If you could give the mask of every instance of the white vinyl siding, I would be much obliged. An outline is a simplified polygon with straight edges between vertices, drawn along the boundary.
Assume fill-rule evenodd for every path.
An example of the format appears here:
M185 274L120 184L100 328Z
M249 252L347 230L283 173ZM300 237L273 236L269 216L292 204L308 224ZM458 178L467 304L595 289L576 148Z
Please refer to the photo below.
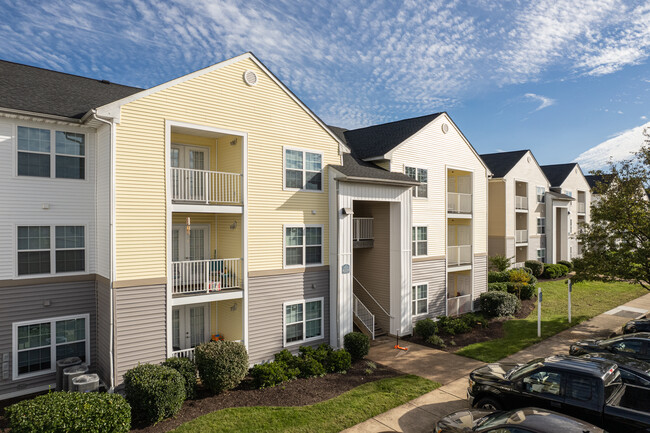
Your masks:
M412 316L424 315L428 313L428 284L416 284L412 286Z
M288 190L305 191L315 191L322 192L323 188L323 170L322 153L298 149L288 148L284 147L284 189Z
M427 242L428 234L428 230L427 226L412 226L412 256L416 257L421 256L426 256L428 252L428 240Z
M284 315L284 346L292 345L324 338L324 311L323 298L318 298L301 301L290 302L283 305Z
M284 268L311 266L323 265L323 225L284 225Z

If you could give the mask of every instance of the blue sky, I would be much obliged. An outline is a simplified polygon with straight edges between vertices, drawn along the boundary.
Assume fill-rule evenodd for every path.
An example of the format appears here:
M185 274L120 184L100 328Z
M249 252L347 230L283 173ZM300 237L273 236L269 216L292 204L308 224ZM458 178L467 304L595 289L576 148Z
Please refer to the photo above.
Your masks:
M632 147L641 140L640 127L650 122L650 3L646 1L591 0L485 1L407 1L345 0L337 2L198 0L71 1L67 0L32 1L26 8L24 1L0 0L0 58L140 87L149 87L251 50L318 115L332 125L353 128L446 110L480 153L531 148L541 164L568 162L591 150L591 166L622 146L612 141L625 137ZM609 140L611 145L592 148Z

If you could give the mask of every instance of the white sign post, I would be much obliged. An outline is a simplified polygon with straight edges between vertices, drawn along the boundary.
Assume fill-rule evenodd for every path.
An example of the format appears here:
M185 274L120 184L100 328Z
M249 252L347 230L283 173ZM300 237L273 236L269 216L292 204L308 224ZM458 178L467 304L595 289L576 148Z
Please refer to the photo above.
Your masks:
M573 285L571 283L571 278L568 279L570 280L566 283L569 287L569 323L571 323L571 290L573 287Z
M541 338L541 316L542 296L542 292L540 287L538 287L538 320L537 333L539 338Z

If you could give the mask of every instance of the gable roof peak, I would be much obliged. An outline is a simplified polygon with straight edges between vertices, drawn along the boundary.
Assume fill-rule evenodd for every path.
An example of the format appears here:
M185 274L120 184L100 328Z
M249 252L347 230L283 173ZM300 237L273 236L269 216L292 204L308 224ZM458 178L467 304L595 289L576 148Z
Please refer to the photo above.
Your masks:
M499 152L479 155L492 173L494 178L502 178L509 173L512 169L528 152L532 152L528 148L523 150L519 150L504 152Z

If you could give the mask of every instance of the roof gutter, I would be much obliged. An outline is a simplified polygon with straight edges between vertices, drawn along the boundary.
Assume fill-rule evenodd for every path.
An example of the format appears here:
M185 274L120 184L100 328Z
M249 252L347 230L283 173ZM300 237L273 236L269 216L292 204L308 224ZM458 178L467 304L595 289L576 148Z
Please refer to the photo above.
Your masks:
M333 178L338 181L344 181L364 183L384 184L404 186L409 187L418 186L422 183L416 182L403 181L387 179L381 179L364 177L348 176L344 175Z
M83 122L81 119L71 118L63 116L49 114L43 113L32 112L30 111L13 109L4 107L0 107L0 113L5 113L11 117L19 118L22 117L35 118L33 117L40 118L46 120L76 125L82 124Z

